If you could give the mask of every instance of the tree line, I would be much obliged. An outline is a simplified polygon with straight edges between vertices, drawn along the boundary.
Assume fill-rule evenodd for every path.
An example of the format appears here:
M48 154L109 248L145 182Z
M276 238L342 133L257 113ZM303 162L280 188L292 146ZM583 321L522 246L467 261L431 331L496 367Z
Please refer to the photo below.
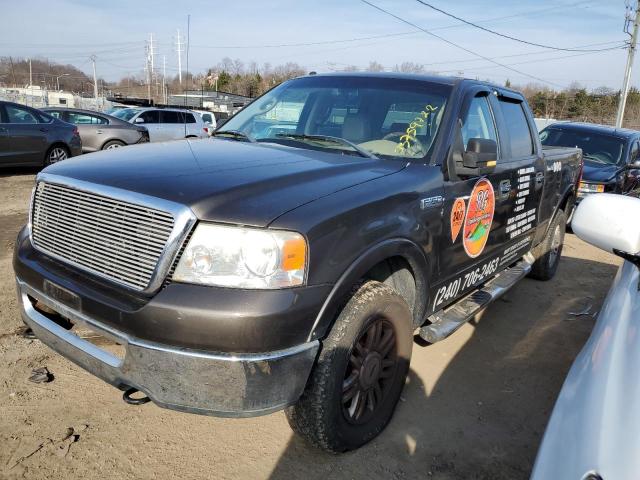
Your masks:
M281 82L309 73L303 66L292 62L279 65L249 63L226 57L203 72L197 73L183 72L181 83L177 74L165 79L168 94L180 93L186 90L217 90L255 98ZM589 90L575 82L562 91L535 84L514 87L508 79L505 85L520 91L525 95L536 117L609 124L614 124L620 92L605 86ZM32 60L33 84L51 89L59 88L79 94L93 95L93 79L73 65L62 64L39 58ZM124 77L117 81L111 82L98 79L101 94L146 98L148 93L147 79L143 71L138 74ZM23 58L0 57L0 85L19 87L29 84L29 61ZM390 71L419 74L438 74L426 70L423 65L407 62L388 68L374 60L366 66L328 64L333 71L370 71L375 72ZM624 126L631 128L640 128L640 90L631 87L627 101ZM156 73L152 81L151 93L156 102L162 101L161 77Z

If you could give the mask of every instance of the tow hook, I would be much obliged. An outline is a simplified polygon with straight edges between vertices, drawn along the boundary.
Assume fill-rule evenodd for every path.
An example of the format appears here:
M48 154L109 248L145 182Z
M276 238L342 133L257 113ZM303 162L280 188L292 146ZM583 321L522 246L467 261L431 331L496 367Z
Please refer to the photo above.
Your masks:
M150 401L149 397L145 396L138 398L134 398L131 396L139 392L139 390L135 388L130 388L123 393L123 398L124 402L130 405L142 405Z

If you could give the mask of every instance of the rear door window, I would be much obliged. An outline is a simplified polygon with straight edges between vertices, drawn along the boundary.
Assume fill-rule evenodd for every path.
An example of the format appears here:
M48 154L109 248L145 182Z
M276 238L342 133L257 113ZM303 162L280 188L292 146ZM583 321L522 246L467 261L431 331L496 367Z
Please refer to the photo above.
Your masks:
M184 115L186 119L186 123L191 123L189 124L196 123L196 120L193 114L189 113L186 113L181 115Z
M160 123L167 124L177 124L184 123L184 115L182 112L170 111L161 111L161 118Z
M63 113L60 111L47 111L48 114L53 117L58 119L63 120Z
M75 112L68 112L68 122L79 125L95 125L108 124L107 120L102 117L83 113Z
M515 159L530 156L534 153L534 146L529 125L526 118L522 103L508 99L500 98L499 103L509 134L509 138L511 150L511 157Z

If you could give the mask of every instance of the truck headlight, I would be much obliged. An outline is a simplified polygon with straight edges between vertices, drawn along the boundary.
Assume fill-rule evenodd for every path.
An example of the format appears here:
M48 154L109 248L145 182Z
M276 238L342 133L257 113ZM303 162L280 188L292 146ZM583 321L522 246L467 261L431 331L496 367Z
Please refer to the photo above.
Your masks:
M201 223L196 228L180 258L172 279L179 282L240 288L273 289L303 285L307 259L307 245L303 236L294 232L252 228L235 227Z

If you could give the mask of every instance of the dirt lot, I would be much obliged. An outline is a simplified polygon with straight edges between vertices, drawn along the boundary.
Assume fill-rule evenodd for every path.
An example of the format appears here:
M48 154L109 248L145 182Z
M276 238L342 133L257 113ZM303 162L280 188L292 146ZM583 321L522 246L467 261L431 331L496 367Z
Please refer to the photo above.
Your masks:
M170 412L149 404L139 407L125 405L119 392L54 353L39 342L28 340L14 334L21 325L15 296L11 260L15 236L25 220L35 171L18 170L0 173L0 478L134 478L241 479L340 478L527 479L550 412L569 367L590 333L594 319L586 316L577 318L568 314L592 302L594 311L600 307L619 263L618 259L589 246L569 234L558 276L547 284L526 279L484 313L479 322L467 325L447 340L429 347L415 346L409 382L391 424L379 438L358 451L338 457L317 452L292 435L282 413L254 419L220 419ZM36 384L27 381L32 369L46 365L56 378L50 383Z

